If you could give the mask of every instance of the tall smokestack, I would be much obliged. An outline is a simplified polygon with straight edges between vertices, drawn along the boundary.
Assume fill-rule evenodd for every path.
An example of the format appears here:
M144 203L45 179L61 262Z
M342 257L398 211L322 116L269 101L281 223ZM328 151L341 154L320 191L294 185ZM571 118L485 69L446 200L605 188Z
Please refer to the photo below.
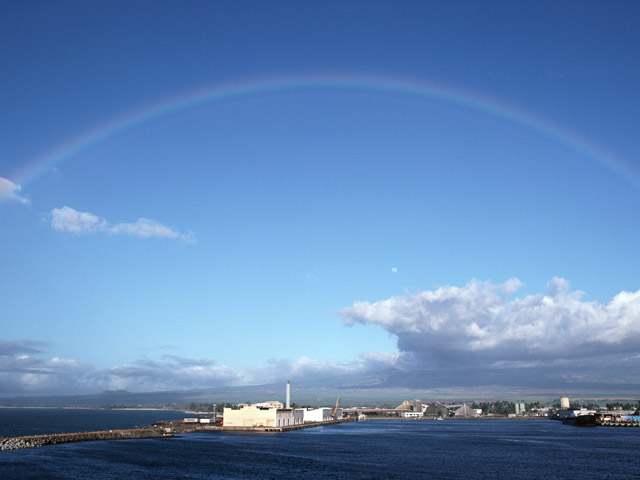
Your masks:
M287 381L286 388L286 407L284 407L288 409L292 407L290 407L290 381Z

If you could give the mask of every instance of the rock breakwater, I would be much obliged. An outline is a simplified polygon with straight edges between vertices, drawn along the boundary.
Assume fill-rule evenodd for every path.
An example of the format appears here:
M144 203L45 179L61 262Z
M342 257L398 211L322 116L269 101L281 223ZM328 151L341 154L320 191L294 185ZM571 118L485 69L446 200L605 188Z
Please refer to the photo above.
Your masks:
M30 436L7 438L0 438L0 451L39 447L49 445L78 442L104 440L139 439L172 437L173 435L162 429L149 427L151 428L144 428L121 430L114 430L90 432L72 433Z

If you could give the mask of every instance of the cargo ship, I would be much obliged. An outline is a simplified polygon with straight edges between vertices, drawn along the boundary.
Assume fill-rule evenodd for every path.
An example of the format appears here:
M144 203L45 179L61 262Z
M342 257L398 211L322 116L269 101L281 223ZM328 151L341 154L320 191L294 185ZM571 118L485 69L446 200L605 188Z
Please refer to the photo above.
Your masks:
M564 424L582 427L596 427L596 416L592 414L584 414L586 415L581 415L563 418L562 423Z

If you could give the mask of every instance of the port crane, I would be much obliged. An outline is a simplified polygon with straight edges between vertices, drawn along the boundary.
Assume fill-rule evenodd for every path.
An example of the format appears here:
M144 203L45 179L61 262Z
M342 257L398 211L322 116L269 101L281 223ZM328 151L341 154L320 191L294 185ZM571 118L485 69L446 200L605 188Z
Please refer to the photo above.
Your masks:
M338 406L339 408L340 397L337 397L336 403L334 407L332 408L331 415L334 421L338 419L337 416Z

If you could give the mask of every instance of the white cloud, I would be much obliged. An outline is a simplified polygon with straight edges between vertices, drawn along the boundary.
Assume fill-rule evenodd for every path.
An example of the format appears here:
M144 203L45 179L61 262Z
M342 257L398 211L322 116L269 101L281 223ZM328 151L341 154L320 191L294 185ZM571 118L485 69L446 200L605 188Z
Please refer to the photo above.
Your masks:
M515 379L519 372L521 382L528 383L528 378L522 378L522 372L530 368L548 376L553 369L562 368L567 372L590 369L591 380L604 377L606 369L624 365L625 371L640 367L640 363L632 358L640 349L640 292L621 292L605 304L584 301L582 292L570 291L568 281L555 277L549 284L547 293L527 296L523 298L507 299L523 284L515 278L497 286L488 282L471 281L463 287L447 286L434 290L394 297L376 302L357 302L339 312L345 323L378 324L395 336L400 354L396 367L407 370L437 370L441 373L468 379L482 370L484 379L491 374L509 375ZM615 373L625 375L619 368Z
M0 201L5 199L26 205L30 204L30 200L24 196L19 194L21 187L7 179L0 176Z
M61 231L65 231L80 234L102 232L119 235L128 235L135 236L139 238L161 238L178 239L192 244L195 240L192 232L185 233L181 233L169 227L150 219L142 218L133 223L120 223L112 225L106 220L88 212L80 212L68 206L51 210L51 224L54 229Z
M193 359L167 353L158 359L143 359L101 370L60 355L43 358L51 345L31 340L0 341L0 391L7 394L84 393L123 389L138 392L277 384L290 379L300 385L341 388L433 389L490 387L495 390L515 387L547 392L551 389L588 389L592 391L639 392L640 383L640 292L621 292L605 303L585 301L581 292L571 290L567 281L556 277L549 283L547 292L518 298L513 296L522 284L517 278L501 284L473 281L461 287L449 286L374 302L359 302L340 311L345 322L380 325L397 338L398 352L368 352L353 361L344 362L303 356L296 360L274 359L265 365L242 369L216 364L212 359Z
M55 230L66 231L76 233L93 233L97 231L103 231L107 228L108 224L105 220L87 212L79 212L65 205L64 207L51 210L51 224Z
M297 361L281 360L271 360L265 366L242 369L217 364L211 359L194 359L173 355L163 355L160 360L143 359L101 370L73 359L54 356L45 360L43 351L33 349L32 345L43 346L48 344L32 341L0 342L0 346L5 346L0 352L0 392L7 395L29 394L88 393L110 390L126 390L134 392L145 392L220 387L232 387L283 383L287 380L317 384L323 386L334 384L336 380L348 379L359 382L384 368L388 367L392 357L384 354L372 354L371 359L365 358L352 362L337 362L301 357Z
M194 242L194 236L192 232L184 234L174 230L153 220L142 218L133 223L120 223L108 228L109 233L132 235L141 238L146 238L155 237L160 238L179 239L190 243Z

